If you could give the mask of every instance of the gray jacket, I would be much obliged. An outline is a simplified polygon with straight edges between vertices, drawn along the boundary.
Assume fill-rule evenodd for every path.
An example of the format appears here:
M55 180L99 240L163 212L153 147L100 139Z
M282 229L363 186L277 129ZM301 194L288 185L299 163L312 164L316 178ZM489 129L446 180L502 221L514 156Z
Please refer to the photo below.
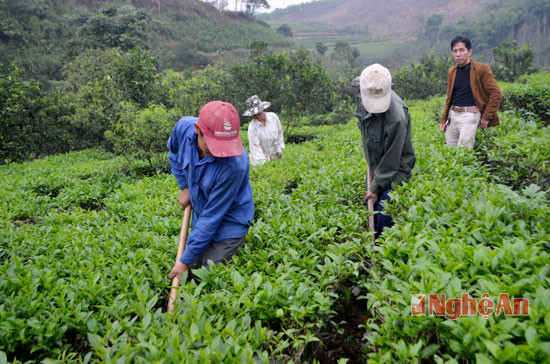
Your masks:
M411 177L412 172L416 159L411 138L411 121L407 106L395 92L391 91L392 95L389 109L385 113L377 114L368 113L364 108L361 100L360 93L354 92L354 96L357 108L354 114L358 119L358 126L361 132L364 152L367 162L373 174L373 179L370 189L371 193L377 193L383 189L391 188L405 180Z

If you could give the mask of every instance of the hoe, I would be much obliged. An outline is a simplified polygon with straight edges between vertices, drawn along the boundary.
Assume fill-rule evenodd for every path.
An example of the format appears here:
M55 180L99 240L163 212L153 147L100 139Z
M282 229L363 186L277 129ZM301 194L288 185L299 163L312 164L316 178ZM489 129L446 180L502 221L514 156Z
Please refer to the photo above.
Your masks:
M374 249L375 237L375 232L374 211L374 205L372 201L368 199L368 211L371 213L368 218L369 222L369 229L372 234L372 246ZM370 188L372 181L372 176L370 167L367 164L367 189L370 190Z
M179 261L185 249L191 212L191 205L188 205L184 211L184 216L182 222L177 252L176 262ZM180 285L180 277L174 277L172 281L170 294L167 307L167 312L171 312L175 309L174 304L177 298L177 289Z

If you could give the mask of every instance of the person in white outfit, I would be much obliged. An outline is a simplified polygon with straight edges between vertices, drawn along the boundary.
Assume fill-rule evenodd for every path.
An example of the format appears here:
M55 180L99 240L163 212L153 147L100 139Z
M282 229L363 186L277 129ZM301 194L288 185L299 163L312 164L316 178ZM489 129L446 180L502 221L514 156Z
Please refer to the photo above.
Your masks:
M264 112L271 104L270 102L262 102L258 96L254 95L246 101L246 106L247 110L243 113L243 116L254 116L249 125L248 132L248 136L250 152L249 155L251 165L260 165L272 159L277 159L282 157L282 152L285 147L281 123L277 115L272 112Z

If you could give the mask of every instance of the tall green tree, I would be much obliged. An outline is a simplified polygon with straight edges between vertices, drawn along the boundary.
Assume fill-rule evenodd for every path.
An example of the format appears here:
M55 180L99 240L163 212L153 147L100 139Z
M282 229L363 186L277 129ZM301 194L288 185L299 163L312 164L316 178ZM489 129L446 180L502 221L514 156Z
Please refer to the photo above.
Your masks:
M89 50L84 52L68 65L65 73L75 110L75 114L72 120L73 126L77 129L82 147L91 147L104 146L110 149L111 145L105 138L104 133L110 129L112 124L119 120L122 101L132 103L140 107L146 107L153 99L159 76L157 70L156 58L148 51L141 48L137 48L123 54L119 49Z
M39 144L37 143L40 131L41 121L41 91L38 84L32 81L28 82L22 80L20 69L13 65L6 67L0 64L0 163L4 163L7 161L19 161L39 152Z
M65 116L75 111L69 107L61 102L58 94L45 95L36 80L23 80L21 69L13 65L5 66L0 63L0 165L9 161L19 162L41 156L68 151L72 149L73 129Z
M120 90L123 99L129 101L134 102L142 106L146 106L151 99L154 87L159 78L158 69L158 57L154 56L151 52L138 47L122 55L117 55L114 61L113 68L113 79L115 83L115 87Z

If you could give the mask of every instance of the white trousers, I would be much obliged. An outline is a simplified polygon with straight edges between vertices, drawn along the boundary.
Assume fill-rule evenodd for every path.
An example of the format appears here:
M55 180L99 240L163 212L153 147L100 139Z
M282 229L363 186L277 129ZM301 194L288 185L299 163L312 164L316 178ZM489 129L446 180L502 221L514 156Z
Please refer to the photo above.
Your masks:
M450 109L450 123L447 127L445 134L447 146L455 146L457 145L472 149L475 142L475 137L481 116L481 112L456 112Z

